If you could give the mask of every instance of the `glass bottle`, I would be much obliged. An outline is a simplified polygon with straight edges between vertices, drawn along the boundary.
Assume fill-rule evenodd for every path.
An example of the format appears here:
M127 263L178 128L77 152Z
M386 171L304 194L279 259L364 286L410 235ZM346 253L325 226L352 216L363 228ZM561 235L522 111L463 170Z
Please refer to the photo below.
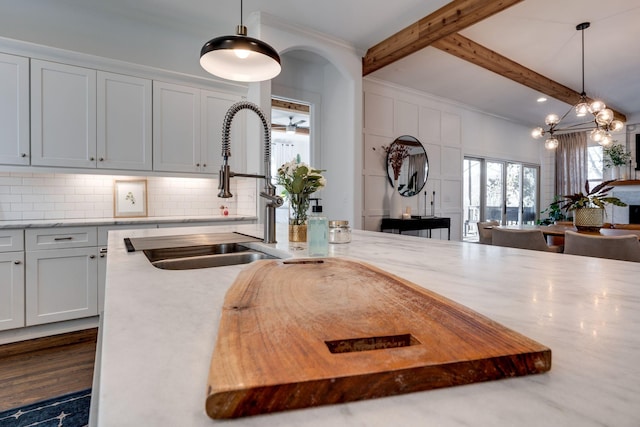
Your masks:
M312 212L308 219L308 225L307 236L309 256L317 256L322 257L328 255L328 220L322 213L322 207L318 203L319 199L313 199L316 204L312 208Z

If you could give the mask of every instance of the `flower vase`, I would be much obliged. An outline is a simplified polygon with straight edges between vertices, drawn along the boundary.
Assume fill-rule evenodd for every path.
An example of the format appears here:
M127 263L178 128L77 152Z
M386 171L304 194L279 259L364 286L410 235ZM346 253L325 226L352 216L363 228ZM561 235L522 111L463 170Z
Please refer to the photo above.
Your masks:
M390 199L390 218L402 218L402 201L401 197L402 197L398 191L398 182L396 179L394 182Z
M307 212L309 205L309 195L301 193L289 194L289 225L288 229L289 241L294 242L307 242Z
M619 167L617 166L612 166L610 169L610 179L615 180L619 179L619 172L620 174Z
M618 179L624 180L628 179L628 175L627 172L628 170L627 165L619 165L618 168Z

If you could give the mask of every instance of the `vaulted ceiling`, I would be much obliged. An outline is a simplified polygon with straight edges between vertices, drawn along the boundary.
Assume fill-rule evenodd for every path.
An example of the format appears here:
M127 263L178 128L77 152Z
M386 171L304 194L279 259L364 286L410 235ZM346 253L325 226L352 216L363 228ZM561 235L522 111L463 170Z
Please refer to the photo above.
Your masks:
M426 47L372 72L368 76L423 91L528 125L538 124L550 110L561 114L570 107L568 103L551 99L545 104L535 103L544 88L533 89L450 53L457 46L469 46L468 50L458 55L477 54L482 46L497 55L487 63L504 64L503 57L524 68L509 68L514 75L532 73L545 77L575 92L581 92L581 39L575 25L588 21L592 25L585 33L585 90L591 98L601 98L614 109L627 116L640 115L640 24L640 3L636 0L610 0L604 3L597 0L460 0L460 10L478 3L501 9L487 17L471 14L466 24L444 39L430 40ZM34 20L40 14L38 22L50 31L68 31L70 43L95 29L82 22L81 15L108 20L118 18L185 33L204 42L212 37L233 32L240 16L239 0L108 0L5 0L0 7L0 36L12 36L1 28L13 27L19 33L17 24ZM342 1L244 0L244 17L255 11L264 12L296 25L324 33L347 42L365 54L371 48L448 4L448 0L356 0ZM22 32L28 40L28 27Z

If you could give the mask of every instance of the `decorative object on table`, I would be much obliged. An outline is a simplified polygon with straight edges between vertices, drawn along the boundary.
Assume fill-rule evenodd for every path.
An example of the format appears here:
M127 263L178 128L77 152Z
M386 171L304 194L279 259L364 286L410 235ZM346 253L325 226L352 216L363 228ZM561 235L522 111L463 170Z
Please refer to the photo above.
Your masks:
M408 146L396 140L388 146L381 146L382 150L386 153L386 163L388 167L389 179L391 180L392 190L389 201L390 218L402 218L402 203L399 191L400 187L399 180L404 160L409 156L409 150Z
M75 392L8 410L0 412L0 426L7 427L47 426L70 427L77 427L88 426L89 418L91 395L91 389L86 389L81 391Z
M615 144L603 148L603 152L604 156L603 161L603 168L612 170L612 179L628 179L627 169L631 158L631 152L627 152L625 147L621 144Z
M114 180L114 217L147 217L147 179L141 179L139 180Z
M561 196L556 195L553 200L548 207L544 210L540 212L541 215L547 213L548 217L544 219L539 219L537 222L538 225L549 225L554 224L558 221L562 221L567 219L567 217L562 210L561 205L565 199Z
M550 114L546 116L545 123L548 127L546 130L541 127L535 128L531 133L533 138L538 139L543 137L548 134L545 144L545 148L551 150L558 147L558 140L553 134L568 131L574 132L579 131L590 131L589 135L592 140L605 147L609 145L613 142L611 132L619 131L623 129L626 118L623 114L609 109L602 101L596 100L592 100L586 96L584 84L584 30L590 27L589 21L576 25L576 31L581 31L582 43L582 90L578 103L572 107L561 117L556 114ZM575 110L576 117L580 119L584 117L585 122L575 124L569 123L563 128L559 127L562 122L572 110Z
M277 184L283 186L285 195L289 202L289 240L295 242L306 242L307 238L307 229L308 211L310 200L310 195L326 186L326 180L322 175L323 170L316 169L303 162L299 162L295 159L284 164L278 168L277 175Z
M228 206L222 205L220 205L220 215L223 216L228 216L229 214Z
M351 229L347 220L332 220L328 222L329 230L329 243L338 244L347 243L351 242Z
M591 189L587 180L585 184L585 193L581 192L570 195L564 195L565 202L561 209L568 211L574 211L574 224L577 229L583 231L598 231L604 223L605 207L608 203L617 206L628 206L617 197L608 196L609 191L614 188L609 185L616 180L605 181Z

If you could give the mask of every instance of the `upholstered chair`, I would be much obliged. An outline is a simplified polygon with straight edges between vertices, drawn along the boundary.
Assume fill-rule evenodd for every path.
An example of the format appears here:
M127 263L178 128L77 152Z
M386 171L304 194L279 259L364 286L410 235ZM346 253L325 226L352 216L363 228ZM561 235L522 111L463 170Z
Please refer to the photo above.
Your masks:
M541 251L556 252L562 252L562 246L551 246L547 245L545 238L541 230L533 229L514 229L494 228L492 231L492 244L496 246L501 246L525 249Z
M479 239L479 243L492 245L492 228L499 225L499 221L487 221L485 222L478 222L477 224Z
M582 234L571 231L565 231L565 246L564 253L569 254L605 258L629 261L640 262L640 244L636 235L608 236Z

